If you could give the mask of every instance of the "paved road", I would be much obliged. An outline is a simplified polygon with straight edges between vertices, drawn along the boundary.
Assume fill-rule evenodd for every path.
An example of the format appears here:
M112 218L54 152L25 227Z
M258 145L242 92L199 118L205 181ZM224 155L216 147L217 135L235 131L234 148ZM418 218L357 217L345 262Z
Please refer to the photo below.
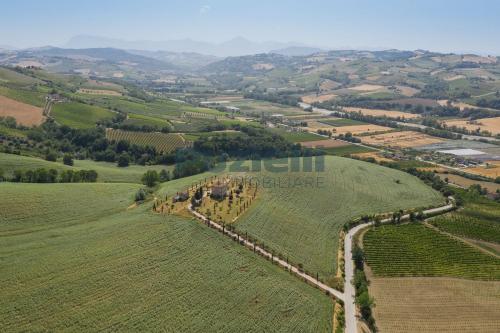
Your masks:
M374 224L374 222L366 222L368 223L361 224L349 230L344 239L345 271L344 298L344 303L346 326L345 333L358 333L357 324L355 300L355 290L353 284L351 283L354 277L354 263L352 257L352 240L354 235L362 229L370 226ZM449 198L452 203L447 205L423 211L424 215L432 215L449 211L454 208L454 199L450 196ZM401 216L401 220L409 220L409 214ZM390 223L392 219L388 218L381 221L381 223Z
M326 285L315 278L303 272L296 267L281 259L276 257L269 252L254 243L247 240L235 233L224 228L224 226L209 219L200 213L193 209L192 205L189 203L188 208L193 215L201 220L206 224L222 232L226 235L234 239L238 239L243 245L278 264L280 266L290 271L325 292L344 302L345 316L346 324L345 333L357 333L357 324L355 300L355 291L352 282L354 275L354 265L352 257L352 240L354 235L362 229L372 225L375 222L368 222L357 226L349 230L345 237L344 243L345 263L345 275L344 292L339 291ZM423 213L427 215L432 215L448 211L454 208L454 198L448 197L452 203L441 207L425 210ZM409 214L401 216L401 220L409 220ZM392 220L388 218L381 221L381 223L388 223Z

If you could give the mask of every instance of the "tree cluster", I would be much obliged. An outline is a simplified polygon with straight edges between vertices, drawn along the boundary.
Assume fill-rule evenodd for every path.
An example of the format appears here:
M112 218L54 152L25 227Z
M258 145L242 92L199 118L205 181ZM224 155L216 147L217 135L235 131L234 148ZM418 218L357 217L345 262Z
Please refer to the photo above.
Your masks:
M72 170L65 170L60 173L54 169L39 168L34 170L14 170L11 180L12 182L35 183L70 183L93 182L97 182L98 173L94 170L80 170L76 171ZM2 176L0 178L8 180Z

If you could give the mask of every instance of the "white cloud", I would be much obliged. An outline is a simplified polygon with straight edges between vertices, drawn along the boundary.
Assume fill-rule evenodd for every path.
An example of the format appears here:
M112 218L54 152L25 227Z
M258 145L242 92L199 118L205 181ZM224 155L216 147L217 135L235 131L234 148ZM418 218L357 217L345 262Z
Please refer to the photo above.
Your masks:
M209 5L204 5L200 7L199 12L202 16L203 15L207 13L211 10L211 6Z

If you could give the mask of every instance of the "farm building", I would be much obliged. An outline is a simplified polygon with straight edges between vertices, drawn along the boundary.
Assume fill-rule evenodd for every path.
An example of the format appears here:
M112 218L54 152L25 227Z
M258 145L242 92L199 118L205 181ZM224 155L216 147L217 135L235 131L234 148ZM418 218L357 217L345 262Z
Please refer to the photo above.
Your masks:
M189 199L189 194L186 190L186 192L177 193L175 197L174 195L173 201L174 203L177 202L183 202Z
M239 108L232 106L228 106L224 108L226 109L225 110L229 112L238 113L240 112L240 108Z
M217 184L213 186L211 190L211 197L214 198L219 199L223 199L227 194L228 188L227 184Z

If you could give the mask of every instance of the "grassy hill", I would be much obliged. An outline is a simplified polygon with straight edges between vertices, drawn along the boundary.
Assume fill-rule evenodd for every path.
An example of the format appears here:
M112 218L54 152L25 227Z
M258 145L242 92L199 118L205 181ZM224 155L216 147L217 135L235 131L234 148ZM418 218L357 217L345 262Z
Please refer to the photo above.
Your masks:
M363 215L439 204L444 200L439 194L414 177L402 172L354 160L327 156L325 160L325 171L314 173L277 173L263 172L259 177L267 177L268 186L262 189L256 202L250 208L235 224L238 229L255 237L267 246L283 255L288 256L291 261L303 264L304 268L314 273L318 272L323 279L333 273L337 264L337 249L339 232L343 225L351 219ZM315 185L309 186L305 184L308 178Z
M331 332L332 302L320 292L226 238L198 223L184 218L152 214L148 205L126 210L138 185L126 184L14 184L2 183L0 187L0 256L2 260L0 267L0 314L3 331L98 331L115 330L122 331L243 332ZM169 186L171 191L180 190L173 181Z

